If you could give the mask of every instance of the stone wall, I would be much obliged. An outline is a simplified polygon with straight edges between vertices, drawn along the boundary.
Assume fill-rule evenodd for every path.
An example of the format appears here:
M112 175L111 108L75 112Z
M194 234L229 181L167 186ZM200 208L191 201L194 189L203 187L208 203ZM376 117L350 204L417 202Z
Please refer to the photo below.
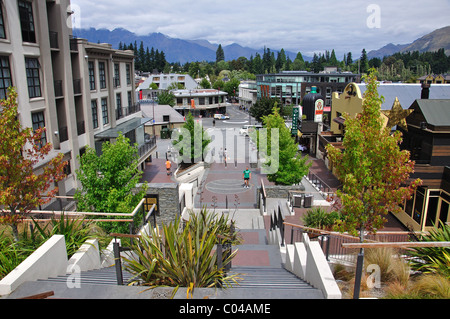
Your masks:
M160 227L162 223L167 224L175 220L176 217L181 213L179 207L179 188L177 184L173 183L148 183L147 195L159 195L159 209L160 215L156 217L157 223Z
M276 185L264 185L265 187L266 194L267 198L288 198L288 194L290 190L299 191L305 191L305 187L301 184L299 185L290 186ZM261 188L258 188L258 199Z

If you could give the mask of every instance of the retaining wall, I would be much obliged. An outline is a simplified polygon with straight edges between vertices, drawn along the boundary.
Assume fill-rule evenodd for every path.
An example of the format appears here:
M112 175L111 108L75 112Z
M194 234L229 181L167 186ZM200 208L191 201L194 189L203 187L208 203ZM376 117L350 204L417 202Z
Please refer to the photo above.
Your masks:
M27 281L33 281L66 274L68 262L68 258L66 249L65 240L63 235L54 235L44 243L26 259L0 281L0 295L10 294L13 291L21 284Z

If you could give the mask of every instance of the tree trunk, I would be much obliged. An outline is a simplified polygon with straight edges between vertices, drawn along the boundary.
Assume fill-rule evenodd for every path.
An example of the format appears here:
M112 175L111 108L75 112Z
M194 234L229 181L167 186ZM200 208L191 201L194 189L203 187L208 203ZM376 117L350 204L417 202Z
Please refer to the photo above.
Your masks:
M357 262L356 266L355 279L354 290L353 299L359 299L360 288L363 269L364 257L364 248L360 248L360 251L357 257ZM360 243L364 243L364 227L361 227L360 232Z
M11 224L10 225L10 226L12 230L13 237L15 242L18 242L19 240L19 234L17 224L13 223Z

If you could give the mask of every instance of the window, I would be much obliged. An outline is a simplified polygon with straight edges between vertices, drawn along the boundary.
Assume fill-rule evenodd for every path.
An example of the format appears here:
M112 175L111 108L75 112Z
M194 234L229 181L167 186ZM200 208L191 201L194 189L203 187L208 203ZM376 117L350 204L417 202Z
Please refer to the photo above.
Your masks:
M9 57L7 56L0 56L0 99L5 99L7 95L7 91L10 86L12 86L11 71L10 73Z
M115 65L114 63L114 85L115 87L119 87L120 85L120 65L116 63Z
M6 39L5 25L4 20L2 4L0 1L0 39Z
M109 123L108 113L107 98L102 98L101 103L102 110L103 124L105 125Z
M44 112L41 111L41 112L32 113L32 127L34 131L36 131L40 128L45 128L45 121ZM40 148L47 144L46 133L47 132L43 132L41 136L41 139L36 143L38 144Z
M132 106L132 95L131 91L129 91L127 92L128 102L128 107L131 108Z
M116 95L116 103L117 111L117 115L116 119L119 119L123 117L121 95L122 94L118 93Z
M98 128L99 124L98 123L98 115L97 104L97 100L92 100L91 103L92 116L93 122L93 127L94 129Z
M131 68L130 64L126 64L126 77L127 85L130 85L131 83Z
M19 14L21 26L22 34L22 38L23 42L28 42L35 43L36 41L34 22L33 16L33 12L32 3L29 1L19 0L18 4L19 6Z
M25 60L28 88L29 96L30 98L41 97L40 79L39 72L39 68L40 68L38 59L34 58L26 58Z
M100 89L105 89L106 87L106 77L105 62L99 62L99 75L100 85Z
M95 82L95 75L94 62L92 61L90 61L88 62L89 76L90 90L94 90L96 89Z

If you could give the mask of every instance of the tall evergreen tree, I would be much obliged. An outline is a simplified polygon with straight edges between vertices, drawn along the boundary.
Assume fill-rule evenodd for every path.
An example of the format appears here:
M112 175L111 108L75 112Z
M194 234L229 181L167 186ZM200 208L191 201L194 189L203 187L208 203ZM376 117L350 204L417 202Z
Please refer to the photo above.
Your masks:
M224 51L221 44L219 44L218 49L216 51L216 62L225 61L225 56Z
M367 53L365 49L365 47L362 51L361 57L360 60L360 73L367 73L369 69L369 65L368 60Z

